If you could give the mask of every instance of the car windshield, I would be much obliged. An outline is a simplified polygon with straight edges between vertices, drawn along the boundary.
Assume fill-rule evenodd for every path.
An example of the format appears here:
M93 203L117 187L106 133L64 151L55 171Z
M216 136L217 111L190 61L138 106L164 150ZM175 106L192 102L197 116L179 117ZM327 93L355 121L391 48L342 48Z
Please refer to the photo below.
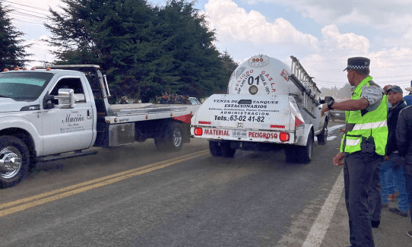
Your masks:
M189 98L189 99L193 105L195 105L200 104L198 100L195 98Z
M1 97L10 98L15 100L28 101L36 100L40 95L43 90L47 84L51 79L54 75L51 73L39 72L7 72L5 73L0 73L0 93Z

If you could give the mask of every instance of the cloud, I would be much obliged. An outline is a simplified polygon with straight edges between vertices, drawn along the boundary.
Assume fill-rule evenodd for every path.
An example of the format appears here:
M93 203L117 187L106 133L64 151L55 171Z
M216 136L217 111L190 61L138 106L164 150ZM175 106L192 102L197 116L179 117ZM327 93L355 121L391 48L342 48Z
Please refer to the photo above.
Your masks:
M412 16L412 5L410 0L394 0L390 1L384 0L365 0L361 1L353 0L340 1L322 0L290 0L286 1L280 0L255 0L255 2L261 2L279 4L291 7L302 14L302 16L315 20L318 24L327 25L334 23L338 25L343 24L356 24L364 26L368 26L398 33L402 33L409 30Z
M306 46L307 48L316 49L318 45L318 39L311 34L307 34L297 30L290 22L282 18L278 18L272 23L268 22L265 17L259 12L253 10L248 13L242 8L238 7L237 4L230 0L210 0L208 4L205 5L205 10L212 29L216 29L219 41L228 42L248 42L254 44L270 44L274 45L279 44L285 45L283 44Z
M31 47L27 49L27 53L31 54L33 55L26 58L33 61L28 63L27 66L28 67L38 66L43 65L44 61L49 62L51 62L55 60L55 56L49 51L58 49L54 47L50 47L45 41L42 40L47 40L51 38L47 36L42 36L38 39L34 39L28 40L24 42L24 45L28 44L32 44L32 46Z
M349 50L364 53L368 52L370 46L370 42L366 37L354 34L355 33L349 33L341 34L338 29L336 25L329 25L322 28L321 32L323 36L322 42L325 49L330 49Z

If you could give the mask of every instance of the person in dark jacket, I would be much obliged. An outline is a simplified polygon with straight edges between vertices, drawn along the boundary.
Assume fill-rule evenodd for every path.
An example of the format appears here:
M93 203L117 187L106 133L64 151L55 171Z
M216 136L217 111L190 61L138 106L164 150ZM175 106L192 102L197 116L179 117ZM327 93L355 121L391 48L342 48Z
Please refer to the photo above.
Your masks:
M389 211L396 213L406 218L408 214L408 195L406 189L406 184L403 169L404 158L399 155L396 139L396 130L399 112L406 107L406 105L403 99L403 90L398 86L385 86L384 89L387 95L387 99L391 106L388 112L388 126L389 134L384 157L385 162L381 165L380 178L382 186L382 208L388 208L388 196L387 192L384 188L386 184L385 177L386 171L393 172L395 184L399 194L397 207L389 207Z
M396 136L397 144L399 155L405 158L404 166L403 166L407 189L409 201L409 209L412 213L412 106L408 106L401 111L398 118L398 122L396 130ZM408 236L412 237L412 230L407 232ZM412 214L411 215L411 223L412 221Z

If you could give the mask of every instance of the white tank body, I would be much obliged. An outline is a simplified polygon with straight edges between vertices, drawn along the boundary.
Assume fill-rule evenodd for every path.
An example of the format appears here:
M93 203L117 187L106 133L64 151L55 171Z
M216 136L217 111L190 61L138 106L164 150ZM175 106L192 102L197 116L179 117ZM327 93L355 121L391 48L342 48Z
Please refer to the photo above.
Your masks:
M228 86L228 94L235 95L264 95L268 96L277 95L295 95L299 98L302 94L302 91L290 80L289 76L291 73L291 67L279 60L265 55L256 55L240 63L239 65L232 74ZM297 101L301 101L298 98Z

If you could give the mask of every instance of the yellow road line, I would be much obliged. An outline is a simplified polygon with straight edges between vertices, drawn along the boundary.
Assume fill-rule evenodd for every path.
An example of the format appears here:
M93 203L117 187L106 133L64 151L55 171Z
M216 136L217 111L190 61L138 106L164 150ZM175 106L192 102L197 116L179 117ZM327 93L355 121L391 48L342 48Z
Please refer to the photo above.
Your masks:
M159 162L139 168L134 169L93 180L75 185L60 189L45 193L0 205L0 209L9 208L0 211L0 217L1 217L31 208L40 205L87 191L117 182L131 177L140 175L176 164L181 162L186 161L200 157L208 153L208 151L200 151L195 153L172 159L165 161ZM23 205L11 207L22 203Z
M198 152L178 157L168 160L155 163L146 166L133 169L118 173L85 182L63 188L48 192L33 196L18 200L3 204L0 204L0 209L2 209L24 203L34 200L40 199L44 197L50 196L54 194L61 193L81 187L82 187L95 183L110 179L115 177L122 176L126 174L131 173L151 167L159 165L164 163L171 162L175 160L179 160L199 153L205 153L208 151L200 151Z

